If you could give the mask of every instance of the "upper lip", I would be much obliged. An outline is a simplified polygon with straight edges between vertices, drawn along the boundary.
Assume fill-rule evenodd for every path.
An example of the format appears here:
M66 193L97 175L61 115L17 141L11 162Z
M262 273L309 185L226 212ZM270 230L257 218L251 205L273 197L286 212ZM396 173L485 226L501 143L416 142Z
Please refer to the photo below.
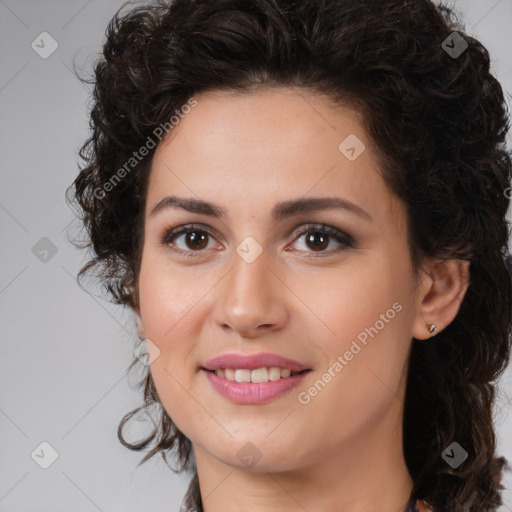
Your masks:
M235 353L226 353L211 359L205 362L202 367L207 370L227 369L249 369L251 370L266 367L276 367L288 369L298 372L304 370L311 369L306 366L296 361L276 354L268 353L249 354Z

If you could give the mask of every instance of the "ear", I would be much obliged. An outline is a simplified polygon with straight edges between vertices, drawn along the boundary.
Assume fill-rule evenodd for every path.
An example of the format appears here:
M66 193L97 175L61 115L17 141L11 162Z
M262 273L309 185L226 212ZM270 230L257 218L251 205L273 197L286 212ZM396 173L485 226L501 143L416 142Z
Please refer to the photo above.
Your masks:
M470 281L470 274L469 270L470 262L465 260L450 259L448 260L435 260L429 263L422 272L421 281L417 298L417 312L413 324L412 336L417 339L425 339L430 338L449 325L456 317ZM429 328L433 323L437 329L429 333Z

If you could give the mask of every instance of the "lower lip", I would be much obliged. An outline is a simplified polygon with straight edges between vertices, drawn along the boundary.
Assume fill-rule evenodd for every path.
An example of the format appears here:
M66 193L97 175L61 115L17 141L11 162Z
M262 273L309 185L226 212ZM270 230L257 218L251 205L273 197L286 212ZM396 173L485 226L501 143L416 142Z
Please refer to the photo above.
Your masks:
M281 378L276 381L271 381L264 383L256 383L246 382L240 383L222 378L218 376L213 372L202 370L206 375L210 383L217 392L226 398L237 404L258 404L267 402L298 386L305 376L310 373L310 370L287 378Z

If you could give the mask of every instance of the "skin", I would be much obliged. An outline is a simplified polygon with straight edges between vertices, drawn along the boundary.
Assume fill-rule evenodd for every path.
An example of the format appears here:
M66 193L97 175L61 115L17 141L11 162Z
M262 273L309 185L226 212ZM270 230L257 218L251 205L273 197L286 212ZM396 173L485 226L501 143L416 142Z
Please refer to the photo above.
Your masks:
M405 508L413 483L405 464L402 448L402 418L408 355L413 337L421 341L431 337L427 326L434 322L440 331L455 318L468 284L468 263L452 260L445 263L430 261L415 275L407 242L405 205L388 189L379 172L380 164L357 111L310 92L288 88L265 88L249 94L211 92L196 96L198 102L156 149L150 174L145 213L145 233L139 282L139 333L161 351L150 367L162 404L177 426L193 443L205 512L296 510L371 512L399 512ZM228 352L273 352L296 360L313 369L300 386L263 405L236 405L215 392L199 367L210 358ZM303 213L275 223L270 214L275 203L304 197L341 197L359 206L371 216L371 221L344 209ZM299 402L298 394L308 390L349 348L360 332L373 325L397 302L403 307L306 405ZM148 214L160 200L169 195L207 199L228 211L223 220L173 207L152 216ZM332 237L320 250L307 241L307 235L293 236L296 228L321 222L347 233L356 241L354 247L346 247ZM213 233L199 250L182 234L166 247L159 242L169 228L197 222ZM348 160L337 147L349 134L355 134L367 147L355 161ZM263 252L250 264L237 254L236 247L249 235L257 241ZM251 442L262 456L253 467L248 468L236 453ZM178 255L171 248L200 254L193 259Z

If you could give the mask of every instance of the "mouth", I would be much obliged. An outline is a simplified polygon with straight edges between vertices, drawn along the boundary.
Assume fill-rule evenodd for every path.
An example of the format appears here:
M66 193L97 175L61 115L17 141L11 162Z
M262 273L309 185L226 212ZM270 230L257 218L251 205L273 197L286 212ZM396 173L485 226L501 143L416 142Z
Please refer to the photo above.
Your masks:
M313 369L293 370L288 368L272 367L266 367L250 369L242 368L225 368L209 369L202 367L203 372L213 389L225 399L235 404L242 405L260 405L268 403L282 396L288 395L292 390L298 387Z

